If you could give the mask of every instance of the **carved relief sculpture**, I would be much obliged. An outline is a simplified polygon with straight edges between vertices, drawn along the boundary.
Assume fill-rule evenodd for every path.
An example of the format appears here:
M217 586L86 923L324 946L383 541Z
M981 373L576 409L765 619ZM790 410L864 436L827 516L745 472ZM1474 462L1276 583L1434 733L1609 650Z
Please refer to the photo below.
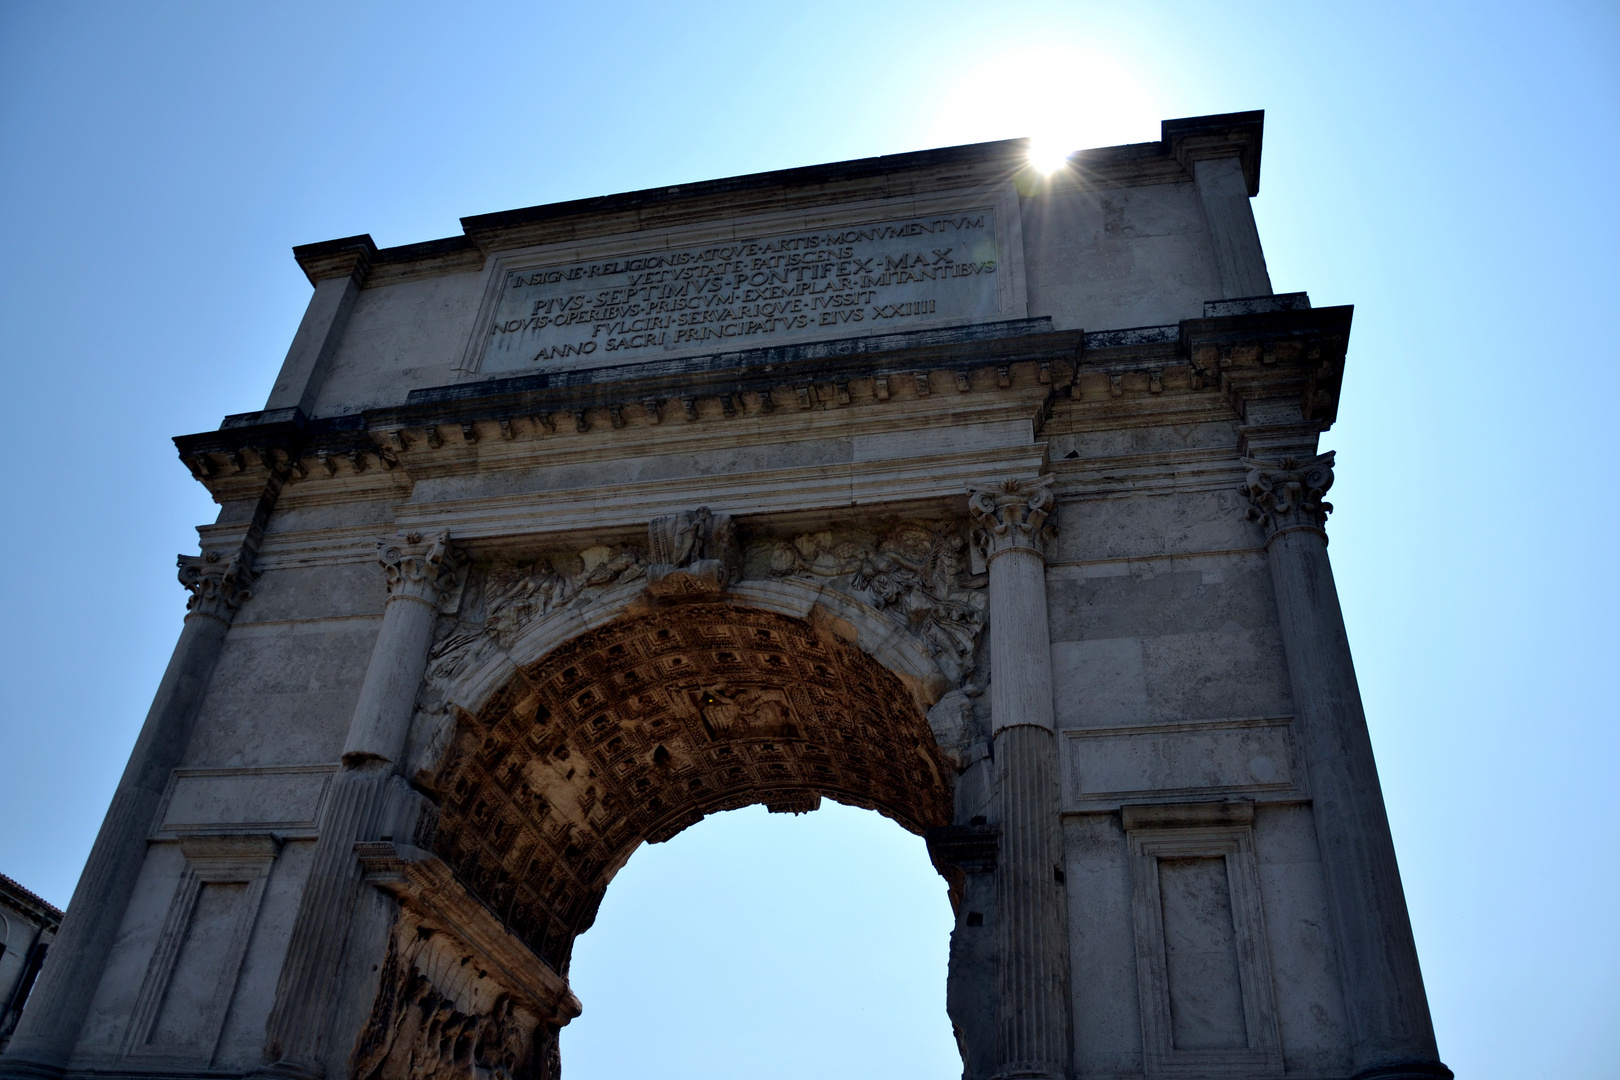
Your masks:
M549 1080L556 1075L556 1033L509 991L494 981L461 944L442 931L423 922L404 912L391 937L370 1018L359 1034L351 1059L351 1075L357 1080Z
M649 524L649 546L652 564L647 568L648 593L660 597L718 594L734 579L740 555L734 523L729 515L713 513L706 508L655 518Z
M957 683L972 670L977 641L986 620L985 577L970 570L967 545L957 524L906 522L880 534L818 532L769 544L765 570L776 577L793 575L827 580L898 617L909 630L923 638L948 679Z

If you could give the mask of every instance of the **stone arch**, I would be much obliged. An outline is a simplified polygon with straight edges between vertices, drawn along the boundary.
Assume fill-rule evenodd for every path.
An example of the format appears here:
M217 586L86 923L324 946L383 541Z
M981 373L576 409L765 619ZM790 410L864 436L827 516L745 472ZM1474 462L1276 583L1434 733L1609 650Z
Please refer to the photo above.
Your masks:
M925 711L941 682L937 671L919 670L927 649L911 649L899 629L870 640L883 626L864 618L865 628L837 615L817 589L767 583L756 590L738 586L724 603L653 604L609 601L593 609L618 612L581 629L578 612L543 634L530 631L513 651L522 655L572 621L577 632L523 662L507 654L504 681L479 697L476 709L458 708L454 736L431 774L418 773L418 783L440 806L431 849L506 926L557 973L566 974L574 939L591 925L608 883L642 842L666 840L710 813L761 802L776 812L808 812L824 797L879 811L916 834L951 821L953 771L933 736ZM901 659L900 673L879 662L874 653ZM489 676L487 663L462 692ZM748 603L762 598L779 610Z
M739 582L706 607L735 607L770 612L816 624L837 638L871 656L900 680L909 696L924 712L949 690L952 682L941 669L927 643L890 615L835 587L803 578L785 577ZM531 665L573 638L650 606L643 581L637 577L599 592L587 602L548 612L523 629L509 649L483 652L445 678L440 692L448 708L476 714L522 668ZM430 740L418 731L413 740L428 744L413 749L422 764L432 765Z

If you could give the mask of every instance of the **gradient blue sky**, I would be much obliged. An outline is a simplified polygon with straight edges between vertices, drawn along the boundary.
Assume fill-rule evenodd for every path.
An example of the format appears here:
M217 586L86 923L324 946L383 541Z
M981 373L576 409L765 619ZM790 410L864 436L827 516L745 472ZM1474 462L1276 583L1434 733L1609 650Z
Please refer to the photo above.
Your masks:
M1357 307L1340 422L1324 443L1340 453L1332 547L1444 1058L1468 1080L1620 1073L1620 814L1616 808L1619 560L1612 553L1615 344L1620 17L1614 4L893 3L733 4L33 4L10 0L0 10L0 359L10 457L0 474L0 563L6 570L0 741L0 869L60 904L67 899L179 628L183 605L172 566L213 510L167 441L262 404L310 292L289 246L368 230L382 246L457 234L459 216L664 184L1037 132L1077 147L1156 139L1160 118L1265 108L1263 191L1254 203L1275 287ZM579 948L573 977L588 1011L564 1037L569 1077L952 1077L957 1068L942 1014L946 901L917 841L875 815L836 808L791 821L755 810L725 814L631 860Z

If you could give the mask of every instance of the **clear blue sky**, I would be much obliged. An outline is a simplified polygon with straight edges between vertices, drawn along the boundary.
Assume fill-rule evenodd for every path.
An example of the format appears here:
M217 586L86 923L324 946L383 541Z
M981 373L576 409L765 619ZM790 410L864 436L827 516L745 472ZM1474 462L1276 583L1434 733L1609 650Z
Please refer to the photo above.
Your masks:
M289 246L368 230L383 246L457 234L459 216L616 191L1041 131L1079 146L1153 140L1159 118L1265 108L1263 193L1254 201L1275 287L1357 307L1340 422L1325 443L1340 452L1332 547L1444 1058L1468 1080L1616 1076L1620 1054L1620 838L1618 766L1614 414L1620 17L1613 3L1087 4L821 2L801 4L24 4L0 7L0 344L9 457L0 474L5 607L0 725L0 869L61 904L69 894L179 628L183 605L172 567L213 509L167 440L261 405L310 293ZM662 1077L954 1076L942 1009L946 903L919 844L876 816L838 809L790 821L749 810L715 819L632 860L579 949L574 976L588 1010L564 1042L572 1080L657 1071Z

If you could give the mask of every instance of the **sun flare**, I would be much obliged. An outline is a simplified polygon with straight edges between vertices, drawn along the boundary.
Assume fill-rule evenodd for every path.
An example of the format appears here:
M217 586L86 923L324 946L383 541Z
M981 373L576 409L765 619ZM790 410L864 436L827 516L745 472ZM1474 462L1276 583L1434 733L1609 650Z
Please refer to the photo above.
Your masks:
M1021 46L991 52L974 65L975 78L962 80L943 94L929 126L929 139L935 146L1021 137L1030 138L1030 164L1047 175L1061 168L1069 156L1080 149L1157 139L1162 104L1128 63L1077 44L1053 44L1033 47ZM983 92L986 85L998 88L993 94Z

